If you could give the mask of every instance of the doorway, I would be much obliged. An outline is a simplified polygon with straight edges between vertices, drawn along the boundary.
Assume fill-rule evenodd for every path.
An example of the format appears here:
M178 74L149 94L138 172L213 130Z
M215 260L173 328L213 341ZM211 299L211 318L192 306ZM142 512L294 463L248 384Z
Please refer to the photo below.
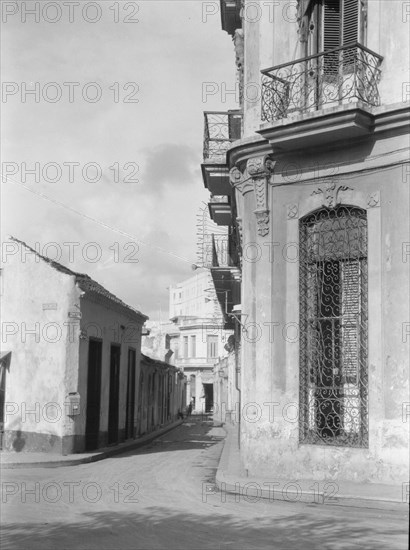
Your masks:
M119 345L112 344L110 352L110 381L109 404L108 433L108 444L113 444L118 442L119 405L119 389L120 367L120 355L121 349Z
M85 446L86 450L93 450L99 447L100 414L101 398L101 373L102 351L102 341L89 338L88 361L87 392L86 424L85 435Z
M213 384L209 383L204 383L203 386L204 390L205 402L205 413L208 413L212 411L213 407Z
M135 374L136 358L136 351L131 348L128 351L128 366L127 389L126 416L125 434L125 438L128 439L134 438L134 429L135 425L134 421L135 405L135 384L136 378Z

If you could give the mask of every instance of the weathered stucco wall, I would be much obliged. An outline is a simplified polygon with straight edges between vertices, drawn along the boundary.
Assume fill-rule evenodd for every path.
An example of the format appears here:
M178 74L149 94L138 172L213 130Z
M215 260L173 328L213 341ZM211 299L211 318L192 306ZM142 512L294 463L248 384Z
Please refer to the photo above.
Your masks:
M74 277L55 270L19 243L12 241L3 245L2 349L12 351L10 367L6 375L5 435L4 448L21 452L35 450L61 452L63 436L68 422L67 415L67 383L66 372L72 370L77 360L75 349L78 345L77 337L70 327L70 313L77 311L79 303L74 286Z
M243 17L243 27L245 36L244 71L244 126L243 137L250 137L259 129L261 112L261 70L305 57L305 44L300 41L299 28L297 20L297 2L262 2L258 3L251 0L246 0L244 4ZM408 67L410 63L408 43L408 26L410 19L409 9L406 3L389 0L367 0L367 23L363 45L383 57L381 80L379 87L382 104L410 101L410 88L408 74Z
M402 482L408 478L408 419L405 414L405 404L408 399L408 375L409 337L405 332L409 317L409 273L410 259L407 254L409 207L409 167L404 162L407 137L385 135L377 140L364 140L331 150L279 156L269 188L270 226L269 236L257 235L255 215L255 193L251 190L244 194L243 310L249 330L243 334L241 446L243 464L251 476L263 474L293 478L338 479L379 482ZM340 192L339 199L343 204L356 205L366 210L368 223L368 300L369 448L355 448L299 444L298 421L299 393L299 292L298 231L300 218L322 206L325 196L317 191L335 183Z
M135 380L135 387L136 403L134 413L134 420L136 424L138 407L138 383L140 371L140 366L142 327L143 321L139 322L117 310L115 305L111 307L102 301L93 299L86 294L81 297L81 333L79 351L78 386L81 402L81 409L83 413L76 418L75 432L79 437L77 443L77 450L84 449L85 442L84 438L86 423L89 338L96 338L102 340L100 425L99 446L105 446L108 441L108 425L110 378L110 356L112 344L117 344L121 346L120 363L119 394L119 441L123 441L125 437L126 407L128 372L128 349L134 349L136 353Z

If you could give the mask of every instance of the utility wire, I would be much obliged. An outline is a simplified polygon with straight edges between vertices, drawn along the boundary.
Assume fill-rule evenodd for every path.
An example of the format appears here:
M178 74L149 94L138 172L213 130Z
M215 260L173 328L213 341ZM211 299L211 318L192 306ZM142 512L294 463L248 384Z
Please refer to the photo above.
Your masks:
M39 197L71 212L95 223L106 229L108 229L123 236L125 236L140 244L178 259L191 265L193 264L193 261L174 253L156 245L154 245L145 242L131 234L110 225L105 222L93 217L67 205L60 201L41 192L34 190L20 182L13 179L9 176L2 174L2 180L7 179L13 183L18 184L26 190Z

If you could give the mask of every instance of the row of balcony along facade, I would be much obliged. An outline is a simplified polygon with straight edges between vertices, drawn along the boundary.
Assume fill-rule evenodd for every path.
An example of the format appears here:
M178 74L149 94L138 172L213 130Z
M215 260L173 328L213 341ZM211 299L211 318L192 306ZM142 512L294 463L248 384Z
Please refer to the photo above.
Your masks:
M284 148L292 146L292 140L282 140L280 120L287 119L290 124L299 118L327 108L343 106L353 102L372 107L380 105L378 86L381 75L382 57L357 42L263 70L261 78L261 134L273 144L278 143ZM210 191L209 211L211 219L218 225L228 227L227 235L221 236L212 235L211 243L212 249L209 254L207 265L211 270L222 309L226 315L227 327L233 324L228 320L233 306L240 303L240 239L236 222L235 194L229 183L229 168L226 163L226 153L231 144L242 137L242 110L230 110L225 112L217 111L204 111L204 133L202 173L205 187ZM221 257L221 248L226 251Z

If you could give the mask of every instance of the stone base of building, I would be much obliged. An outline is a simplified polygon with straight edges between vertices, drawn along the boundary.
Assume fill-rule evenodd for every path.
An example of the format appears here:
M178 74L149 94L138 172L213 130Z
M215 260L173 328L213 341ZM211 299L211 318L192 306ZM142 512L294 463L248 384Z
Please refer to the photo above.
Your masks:
M66 455L82 453L91 453L121 444L126 441L126 434L125 429L119 429L117 441L109 442L107 431L100 431L98 437L98 446L92 448L88 448L85 434L75 434L62 437L54 434L49 434L34 432L8 430L4 432L3 439L2 450L6 452L30 452ZM145 435L159 431L176 420L175 417L164 426L158 425L148 431ZM138 440L138 437L129 439L129 441Z
M3 435L3 450L13 452L38 452L62 454L63 452L63 438L57 435L34 432L29 432L18 430L6 430Z

